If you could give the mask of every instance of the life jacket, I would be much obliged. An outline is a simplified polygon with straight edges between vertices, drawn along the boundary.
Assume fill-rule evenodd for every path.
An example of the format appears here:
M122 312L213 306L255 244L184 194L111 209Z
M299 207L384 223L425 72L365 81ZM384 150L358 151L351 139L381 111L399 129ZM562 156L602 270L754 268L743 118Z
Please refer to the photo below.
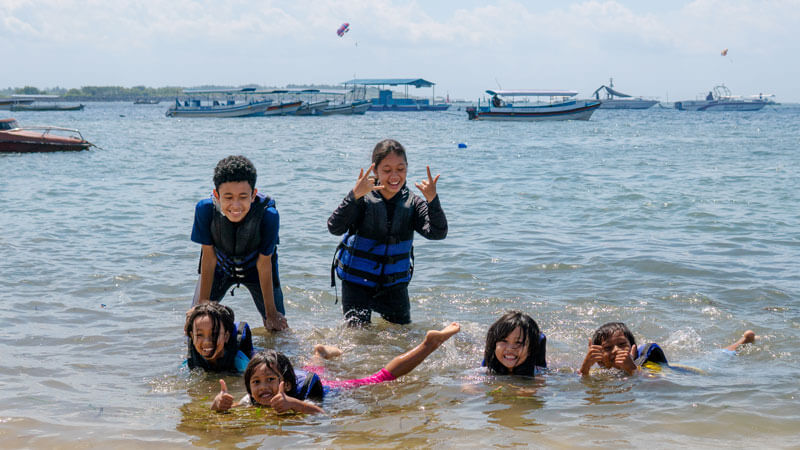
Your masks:
M289 395L300 400L304 400L308 398L313 398L322 399L325 393L325 390L318 375L312 372L301 370L295 370L296 385L293 391Z
M187 339L188 349L187 364L190 369L197 368L201 368L208 371L212 370L222 372L232 371L233 372L243 372L254 351L252 340L252 335L249 326L246 322L234 322L234 331L225 344L225 351L223 355L212 368L208 361L196 351L191 339Z
M398 194L392 219L389 223L385 201L379 193L371 192L363 197L365 203L364 216L359 224L346 232L336 250L331 269L331 285L335 287L334 271L340 279L368 287L381 289L411 280L413 272L413 234L412 219L414 211L413 204L413 196L405 185Z
M210 229L215 249L217 264L226 274L238 278L244 278L244 271L255 267L258 257L258 253L261 242L261 222L267 208L275 208L275 201L268 196L258 193L251 205L247 215L241 222L233 223L222 214L216 201L214 202L215 210L211 222Z
M645 364L650 363L668 365L668 362L664 352L658 344L654 343L648 343L637 348L637 356L634 362L638 367L644 366Z

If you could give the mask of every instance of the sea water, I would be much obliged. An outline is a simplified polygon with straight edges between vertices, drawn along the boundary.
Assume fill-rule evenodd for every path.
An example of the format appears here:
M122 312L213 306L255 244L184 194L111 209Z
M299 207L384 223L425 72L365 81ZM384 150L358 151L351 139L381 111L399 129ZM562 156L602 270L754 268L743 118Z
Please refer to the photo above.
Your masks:
M800 425L800 304L800 176L800 107L783 105L756 112L684 112L657 107L644 111L597 111L590 121L535 123L469 122L464 111L437 113L368 113L363 116L166 119L165 106L91 102L83 112L13 113L22 125L49 124L77 128L99 148L77 153L0 155L0 351L0 433L3 447L338 447L631 446L796 446ZM277 415L269 409L249 409L227 414L212 413L207 406L219 389L218 374L187 373L179 368L187 348L182 329L197 279L199 246L189 240L196 201L210 195L215 162L230 154L246 154L259 169L258 190L275 198L280 215L280 276L291 330L273 335L256 328L255 345L283 350L299 366L306 362L315 343L334 344L346 352L326 365L329 377L366 377L421 340L426 330L458 321L463 330L402 380L338 393L323 402L327 416ZM376 317L370 329L348 329L342 325L341 306L330 283L330 264L338 239L327 232L326 220L368 165L372 147L382 138L397 138L409 152L409 187L426 177L425 165L439 175L438 191L450 225L446 241L415 240L415 273L410 286L412 325L396 326ZM625 321L641 342L659 342L671 360L704 369L705 375L670 373L634 378L608 374L584 380L577 374L593 329L608 321ZM509 308L532 314L548 338L549 375L538 378L488 377L479 369L487 327ZM239 318L261 328L260 318L245 288L223 298ZM730 358L715 351L734 341L751 328L759 338ZM246 391L239 377L224 377L237 398Z

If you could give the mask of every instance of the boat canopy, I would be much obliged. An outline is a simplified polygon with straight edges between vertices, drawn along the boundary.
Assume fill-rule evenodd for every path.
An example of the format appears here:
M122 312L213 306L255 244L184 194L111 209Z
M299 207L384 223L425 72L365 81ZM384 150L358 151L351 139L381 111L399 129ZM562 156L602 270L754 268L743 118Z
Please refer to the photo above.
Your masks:
M417 88L426 87L431 87L435 85L435 83L419 78L389 78L385 79L355 79L343 82L340 84L368 85L377 86L381 85L398 86L398 85L413 86Z
M12 98L17 99L33 99L31 100L40 99L52 99L59 98L59 95L49 94L12 94Z
M633 96L626 94L625 94L615 90L610 87L605 85L601 85L592 95L596 98L598 97L600 90L604 90L610 95L622 98L628 98Z
M506 96L531 96L554 97L558 96L567 97L571 97L577 95L578 91L554 90L485 90L489 95Z

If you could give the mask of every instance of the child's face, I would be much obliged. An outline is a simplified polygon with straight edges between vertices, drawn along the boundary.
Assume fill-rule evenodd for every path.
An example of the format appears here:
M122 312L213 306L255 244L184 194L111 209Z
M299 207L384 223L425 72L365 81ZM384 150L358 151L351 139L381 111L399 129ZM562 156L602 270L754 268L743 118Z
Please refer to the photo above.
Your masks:
M232 222L236 223L244 219L248 212L257 192L257 189L251 189L250 184L246 181L239 181L237 182L227 182L220 184L219 188L214 191L214 195L218 202L222 213Z
M265 363L261 363L252 373L249 384L251 395L255 402L261 405L269 405L272 398L278 393L280 384L282 377Z
M498 341L495 350L495 356L500 363L505 367L510 370L520 365L525 362L528 356L529 348L529 343L527 340L523 345L523 335L520 327L517 327L504 338Z
M207 315L203 315L194 319L192 334L192 342L195 349L203 358L212 363L224 354L224 345L227 341L230 335L228 331L221 331L216 342L213 337L213 321L211 317Z
M381 161L375 170L379 181L384 187L383 193L387 197L391 197L399 191L405 183L407 172L407 164L404 158L395 153L391 152Z
M602 352L602 364L605 368L609 368L613 367L616 355L620 352L631 354L631 346L628 340L625 336L622 331L616 331L611 337L601 342Z

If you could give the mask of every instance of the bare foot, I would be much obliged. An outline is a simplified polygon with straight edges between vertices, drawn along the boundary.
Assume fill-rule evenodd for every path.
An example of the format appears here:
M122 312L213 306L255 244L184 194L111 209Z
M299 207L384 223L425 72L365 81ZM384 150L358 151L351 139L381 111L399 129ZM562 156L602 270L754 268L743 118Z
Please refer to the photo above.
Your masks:
M427 332L423 343L426 345L430 345L437 347L447 340L452 336L460 331L460 324L454 322L440 330L430 330Z
M755 333L751 330L746 330L748 331L745 331L741 339L742 343L752 343L754 342L756 337Z
M342 354L342 350L334 346L329 345L317 344L314 348L315 355L321 357L325 359L331 359L339 356Z

